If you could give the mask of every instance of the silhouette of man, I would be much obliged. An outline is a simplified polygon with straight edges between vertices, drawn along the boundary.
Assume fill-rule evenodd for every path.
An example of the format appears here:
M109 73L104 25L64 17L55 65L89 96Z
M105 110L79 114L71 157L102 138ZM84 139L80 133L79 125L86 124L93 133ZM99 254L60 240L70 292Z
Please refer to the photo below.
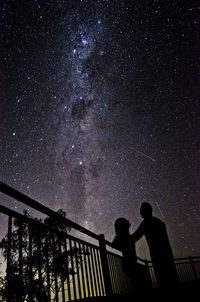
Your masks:
M145 202L141 204L140 213L143 219L137 230L131 235L133 241L135 242L141 238L144 235L148 244L154 270L158 286L162 288L172 286L176 286L178 283L178 277L175 266L174 261L173 255L168 236L165 223L159 219L153 216L152 207L149 203Z

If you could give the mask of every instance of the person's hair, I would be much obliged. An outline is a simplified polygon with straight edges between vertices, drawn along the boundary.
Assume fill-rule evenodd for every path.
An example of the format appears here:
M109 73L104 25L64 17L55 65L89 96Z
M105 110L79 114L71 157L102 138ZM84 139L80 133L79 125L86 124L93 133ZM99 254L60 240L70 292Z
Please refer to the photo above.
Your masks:
M147 202L143 202L141 205L140 210L141 215L144 219L144 217L148 217L152 216L152 212L153 212L151 204Z
M128 230L130 226L130 222L126 219L122 217L118 218L115 222L115 225L114 223L116 233L120 233Z

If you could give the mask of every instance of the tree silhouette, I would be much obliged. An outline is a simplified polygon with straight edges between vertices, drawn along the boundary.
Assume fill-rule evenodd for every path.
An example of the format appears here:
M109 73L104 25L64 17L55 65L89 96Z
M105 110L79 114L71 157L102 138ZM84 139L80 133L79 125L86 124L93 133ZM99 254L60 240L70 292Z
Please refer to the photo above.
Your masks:
M83 255L87 253L82 249L78 248L74 243L73 247L66 239L66 235L71 231L70 227L63 222L63 219L58 220L52 217L48 217L44 219L31 219L31 217L26 211L24 213L25 218L28 218L28 223L14 218L13 228L10 235L8 234L4 237L0 243L0 247L5 260L10 262L9 271L9 276L0 276L0 297L4 302L9 293L11 301L50 301L50 292L56 296L65 282L70 280L70 276L77 274ZM61 216L65 217L65 213L62 209L57 211ZM12 291L8 293L8 282L12 288Z

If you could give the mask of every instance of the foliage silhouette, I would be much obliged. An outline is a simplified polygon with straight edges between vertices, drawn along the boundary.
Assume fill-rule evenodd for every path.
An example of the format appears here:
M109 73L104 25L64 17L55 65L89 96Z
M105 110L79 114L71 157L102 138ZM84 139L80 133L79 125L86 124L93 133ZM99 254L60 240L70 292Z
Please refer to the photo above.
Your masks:
M0 275L0 297L4 302L9 293L11 301L50 301L49 294L50 290L56 296L64 282L68 281L68 286L70 286L70 276L74 275L78 272L83 256L89 252L79 247L69 244L65 237L71 230L69 226L64 223L62 219L58 220L52 217L48 217L44 219L33 219L25 210L24 212L25 221L14 219L11 235L7 234L0 243L0 247L2 250L2 254L5 260L8 261L8 246L10 250L10 270L9 279ZM57 211L61 216L65 217L65 212L61 209ZM12 292L8 293L8 282L12 288Z

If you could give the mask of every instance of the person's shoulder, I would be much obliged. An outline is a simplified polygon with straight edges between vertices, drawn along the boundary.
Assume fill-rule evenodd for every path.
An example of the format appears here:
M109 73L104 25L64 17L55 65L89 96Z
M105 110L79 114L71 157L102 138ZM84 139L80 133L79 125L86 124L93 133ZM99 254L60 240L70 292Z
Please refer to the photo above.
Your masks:
M160 219L160 218L153 216L152 218L154 222L163 226L165 226L165 222Z
M117 236L115 236L112 242L112 245L115 245L117 241Z
M143 232L146 227L146 221L145 220L141 221L141 222L138 227L137 231L142 231Z

